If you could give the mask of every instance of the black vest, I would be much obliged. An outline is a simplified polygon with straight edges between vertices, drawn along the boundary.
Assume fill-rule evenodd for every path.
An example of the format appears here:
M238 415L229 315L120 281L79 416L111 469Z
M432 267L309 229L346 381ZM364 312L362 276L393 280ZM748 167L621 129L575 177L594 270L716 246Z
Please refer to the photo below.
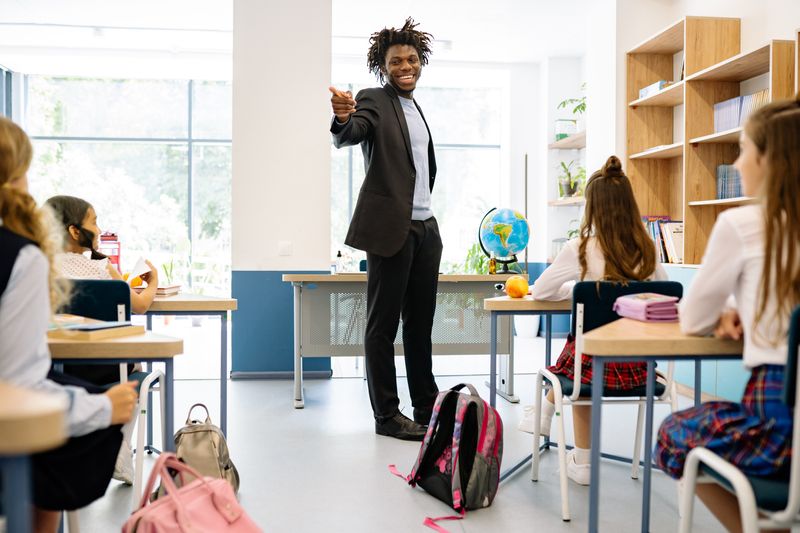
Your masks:
M36 243L13 232L0 225L0 297L3 294L7 286L16 260L21 249L27 245Z

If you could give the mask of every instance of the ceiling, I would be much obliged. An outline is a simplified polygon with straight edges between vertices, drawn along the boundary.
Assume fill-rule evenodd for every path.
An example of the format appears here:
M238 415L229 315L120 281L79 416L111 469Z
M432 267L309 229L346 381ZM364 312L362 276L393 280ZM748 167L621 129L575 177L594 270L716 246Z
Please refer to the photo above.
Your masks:
M230 78L234 0L139 0L135 2L118 0L0 0L0 64L22 72L144 77L204 77L214 79ZM334 54L364 57L368 35L386 26L400 26L408 15L421 23L419 29L433 33L435 60L489 62L538 62L548 56L580 56L584 53L587 21L583 13L589 0L495 0L491 2L471 0L332 0Z

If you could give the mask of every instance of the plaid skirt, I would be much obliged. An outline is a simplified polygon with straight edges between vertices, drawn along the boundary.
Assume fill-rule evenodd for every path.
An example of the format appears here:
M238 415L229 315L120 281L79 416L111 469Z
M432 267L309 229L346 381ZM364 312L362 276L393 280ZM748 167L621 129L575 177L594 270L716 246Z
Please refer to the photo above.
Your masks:
M781 401L784 367L779 365L763 365L753 369L740 403L717 401L704 403L699 406L676 412L667 417L659 429L654 458L658 466L674 478L681 478L687 453L695 447L705 447L740 468L745 474L760 476L787 474L791 455L792 410Z
M613 362L604 364L603 373L604 387L609 389L624 390L646 385L647 363L643 362ZM562 375L574 380L575 346L575 338L570 334L567 339L566 344L555 364L547 368L553 373ZM591 384L593 374L592 357L581 353L581 384Z

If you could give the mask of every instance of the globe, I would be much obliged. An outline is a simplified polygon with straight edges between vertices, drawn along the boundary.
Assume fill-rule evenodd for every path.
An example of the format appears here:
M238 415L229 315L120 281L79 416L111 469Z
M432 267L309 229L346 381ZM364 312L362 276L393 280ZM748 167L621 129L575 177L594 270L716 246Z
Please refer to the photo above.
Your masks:
M524 250L528 244L530 235L528 222L522 214L510 208L492 208L483 218L480 224L478 233L480 246L486 255L495 258L497 262L506 265L517 261L516 255ZM504 268L502 272L508 272L508 268Z

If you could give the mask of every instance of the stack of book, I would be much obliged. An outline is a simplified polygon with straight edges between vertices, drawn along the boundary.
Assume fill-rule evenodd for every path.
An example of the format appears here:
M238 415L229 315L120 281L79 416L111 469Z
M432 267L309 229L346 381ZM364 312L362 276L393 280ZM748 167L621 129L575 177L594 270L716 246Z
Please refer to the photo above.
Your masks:
M657 255L657 261L664 263L683 263L683 228L684 226L682 221L673 221L667 216L644 216L643 219L647 230L655 244Z
M614 304L613 309L620 316L642 321L663 322L674 322L678 320L678 308L677 306L678 298L655 293L639 293L618 297Z
M66 314L56 314L48 329L48 339L62 339L82 341L90 341L144 334L145 330L144 326L132 325L130 321L102 321L76 315Z
M758 108L769 102L769 91L765 89L755 93L737 97L714 104L714 132L721 132L736 128L744 124L749 115Z
M639 92L639 99L642 99L652 95L673 84L675 82L663 80L661 80L640 89Z
M156 296L170 296L178 294L180 291L181 287L180 283L175 285L161 286L157 287ZM137 287L133 289L141 294L145 287Z
M724 165L717 166L716 172L717 194L717 199L737 198L743 196L741 178L739 173L733 165Z

